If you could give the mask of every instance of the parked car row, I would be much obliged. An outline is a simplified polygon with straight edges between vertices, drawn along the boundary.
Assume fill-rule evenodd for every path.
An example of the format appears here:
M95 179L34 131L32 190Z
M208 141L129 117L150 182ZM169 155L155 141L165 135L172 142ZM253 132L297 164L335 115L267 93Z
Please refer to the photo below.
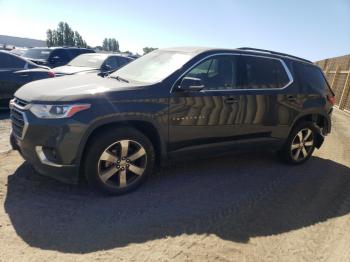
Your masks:
M89 53L96 53L91 49L82 48L66 47L53 47L49 48L35 48L29 49L22 55L26 58L37 64L42 65L48 66L52 68L65 65L73 59L78 56L82 54Z
M48 78L54 77L54 73L50 71L48 67L38 65L28 60L16 55L10 53L5 51L0 51L0 108L7 108L9 101L13 96L14 92L23 85L32 81Z
M6 51L0 51L0 108L8 108L9 101L18 88L27 83L38 80L55 77L77 74L95 73L105 75L119 68L133 60L134 59L116 54L105 54L95 53L93 50L81 48L61 47L63 48L32 48L24 52L22 56Z
M70 75L74 74L97 73L107 73L113 71L118 68L119 68L133 60L133 59L119 55L115 54L103 54L91 53L89 54L83 54L78 56L69 62L67 65L54 68L52 71L54 72L56 76Z

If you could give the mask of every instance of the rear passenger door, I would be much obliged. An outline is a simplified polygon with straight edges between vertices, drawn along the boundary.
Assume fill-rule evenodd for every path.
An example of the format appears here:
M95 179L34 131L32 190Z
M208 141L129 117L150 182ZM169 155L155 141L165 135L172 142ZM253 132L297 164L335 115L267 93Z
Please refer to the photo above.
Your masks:
M235 123L235 128L239 126L243 135L249 135L246 137L267 139L276 138L282 138L288 129L289 120L294 107L286 100L290 99L291 103L295 103L294 91L291 88L292 78L284 61L277 58L261 56L247 55L240 55L239 69L242 79L241 86L236 90L236 94L240 97L239 101L239 106Z

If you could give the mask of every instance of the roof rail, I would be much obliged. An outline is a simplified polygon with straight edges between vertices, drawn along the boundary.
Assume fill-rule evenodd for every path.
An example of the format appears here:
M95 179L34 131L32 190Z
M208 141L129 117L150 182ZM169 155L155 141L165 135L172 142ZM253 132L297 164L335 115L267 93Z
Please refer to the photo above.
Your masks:
M283 53L273 51L262 49L246 47L237 48L237 49L247 51L253 51L267 53L288 57L303 61L305 62L312 63L312 62L306 59L305 59L291 55Z

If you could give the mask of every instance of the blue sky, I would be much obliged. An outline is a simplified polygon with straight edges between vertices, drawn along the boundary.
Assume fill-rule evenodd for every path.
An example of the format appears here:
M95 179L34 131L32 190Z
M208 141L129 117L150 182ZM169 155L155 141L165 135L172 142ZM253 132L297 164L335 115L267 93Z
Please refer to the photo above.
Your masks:
M34 1L0 0L0 34L45 39L47 28L56 28L59 21L67 21L74 30L78 30L89 45L101 45L104 37L114 37L119 41L121 49L142 53L142 48L146 46L158 47L183 46L204 46L232 48L246 46L268 49L284 52L315 60L346 54L350 54L350 0L336 0L332 1L296 0L292 1L274 0L261 1L257 0L244 0L240 1L228 0L176 0L169 0L165 1L155 0L92 1L84 0Z

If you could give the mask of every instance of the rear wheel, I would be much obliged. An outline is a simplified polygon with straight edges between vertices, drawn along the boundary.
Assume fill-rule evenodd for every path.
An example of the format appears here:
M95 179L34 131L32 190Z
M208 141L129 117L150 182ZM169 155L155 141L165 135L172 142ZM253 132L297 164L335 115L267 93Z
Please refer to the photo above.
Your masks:
M315 148L315 141L316 135L317 130L313 124L309 122L302 122L295 127L292 131L288 139L281 152L282 156L288 163L293 164L300 164L305 162L311 157L313 152Z
M126 193L136 188L144 182L148 175L152 172L154 164L154 152L153 145L147 137L137 130L130 128L111 129L106 133L101 134L96 137L90 145L87 154L85 164L85 173L88 181L91 186L103 192L116 195Z

